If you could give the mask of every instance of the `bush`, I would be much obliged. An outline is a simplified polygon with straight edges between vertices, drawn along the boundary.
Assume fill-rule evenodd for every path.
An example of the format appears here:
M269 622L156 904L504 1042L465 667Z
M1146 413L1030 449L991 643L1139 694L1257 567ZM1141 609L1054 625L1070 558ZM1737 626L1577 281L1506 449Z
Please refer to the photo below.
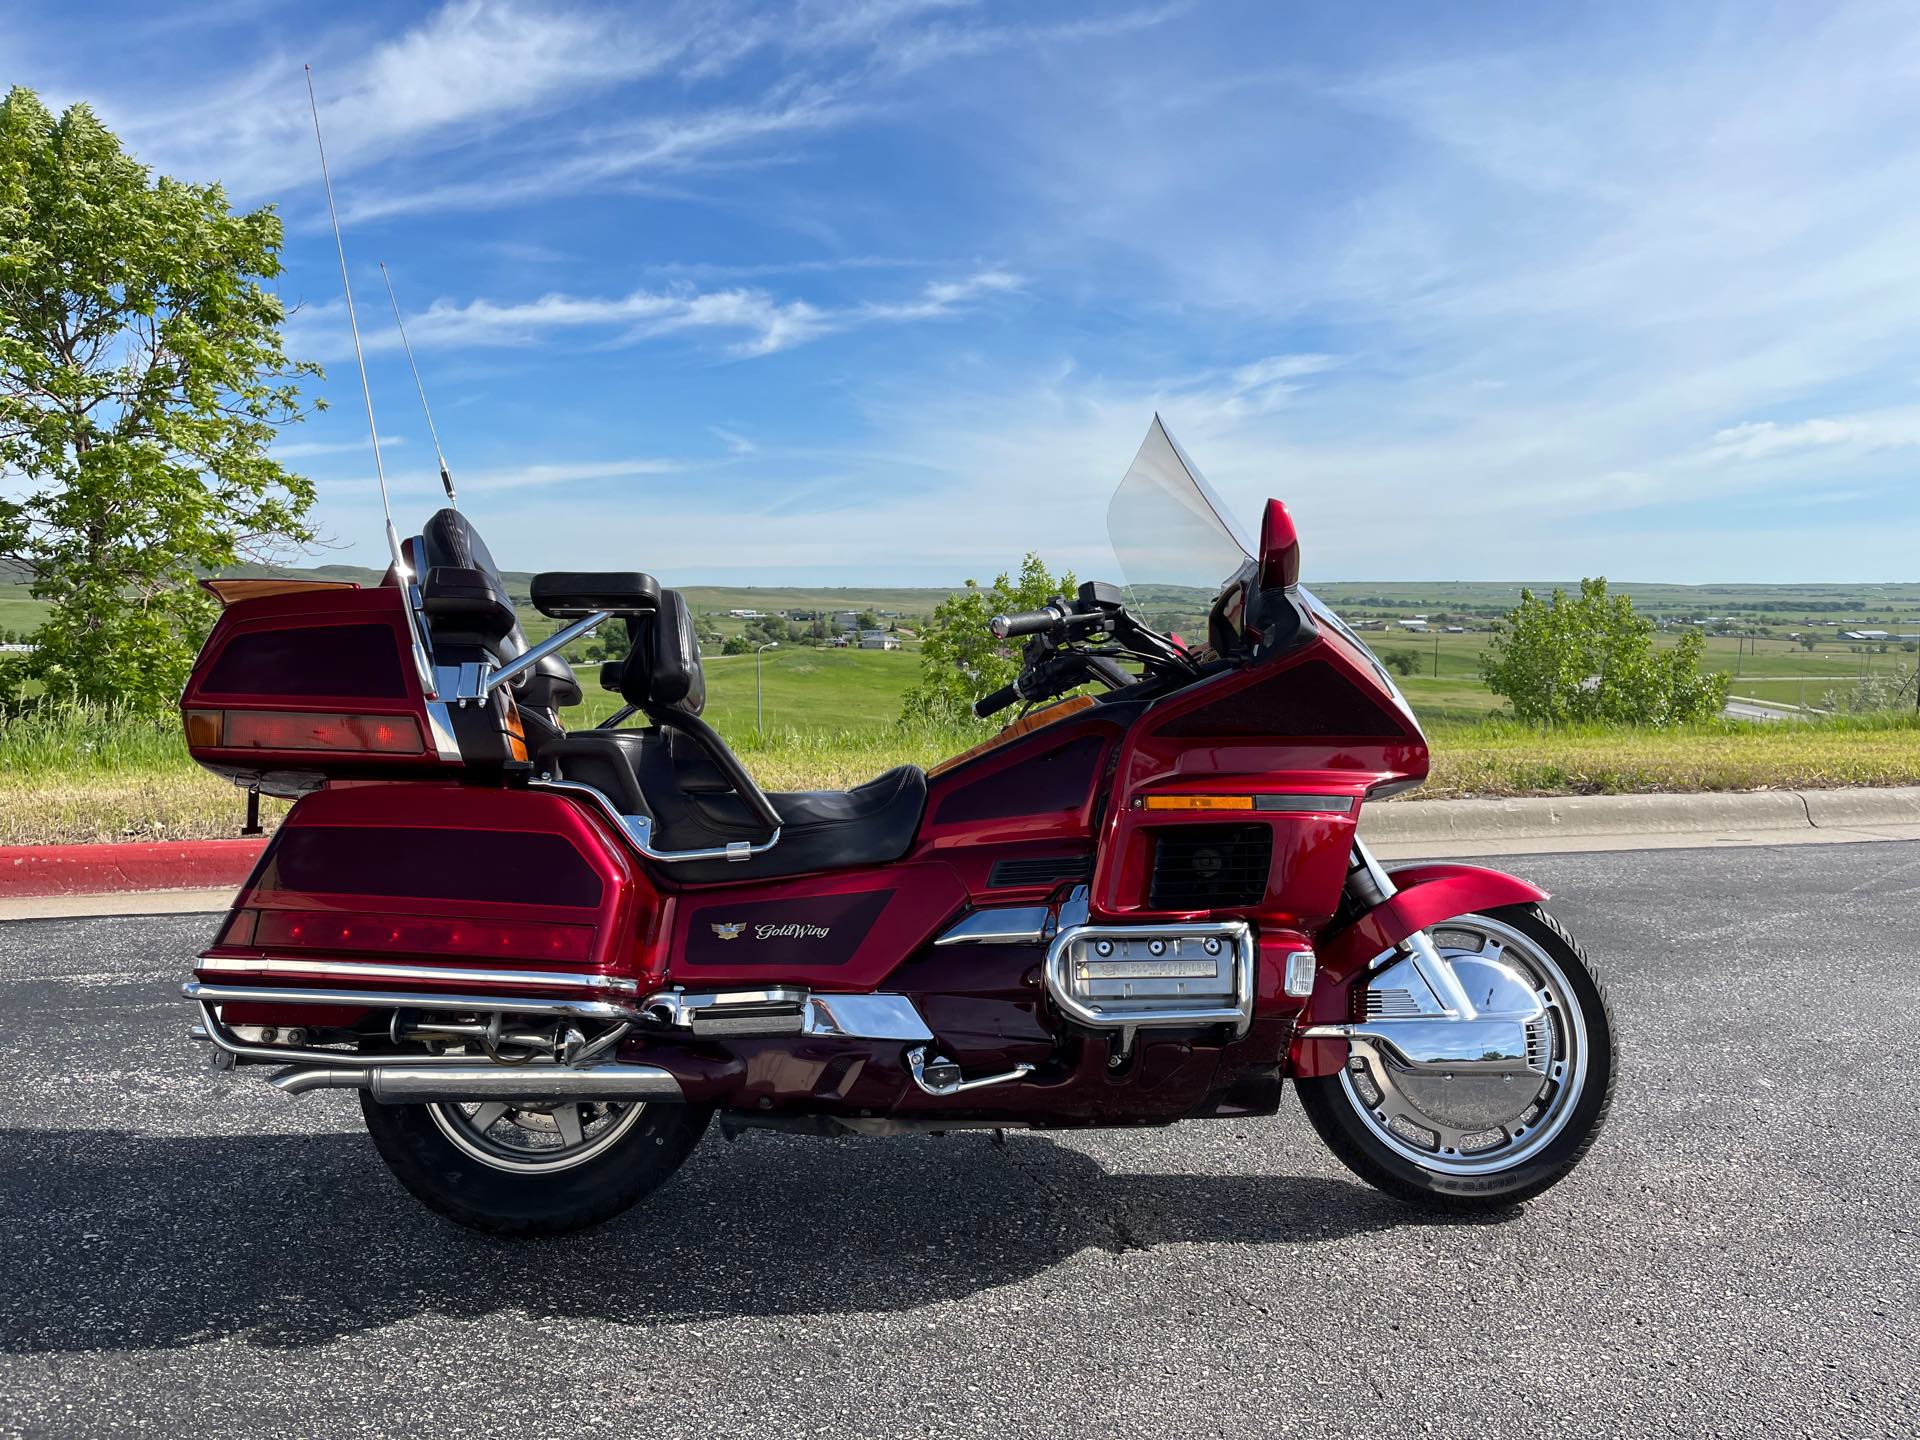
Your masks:
M1508 701L1516 718L1533 723L1664 726L1705 721L1721 713L1730 677L1703 670L1704 638L1696 629L1686 632L1675 646L1661 651L1654 644L1654 622L1635 613L1629 596L1610 596L1604 577L1582 580L1578 598L1556 589L1546 603L1525 589L1519 605L1494 624L1492 640L1479 660L1487 686Z
M1380 657L1383 663L1390 669L1404 677L1410 677L1418 671L1420 664L1420 655L1415 651L1403 649L1395 649L1383 652Z
M1039 608L1056 595L1072 595L1077 583L1071 571L1053 577L1039 555L1026 554L1016 581L1003 572L985 590L970 578L964 590L939 604L922 635L920 683L903 698L902 722L911 725L949 726L976 733L985 723L972 716L974 700L1012 681L1019 670L1020 641L997 641L987 627L993 615Z

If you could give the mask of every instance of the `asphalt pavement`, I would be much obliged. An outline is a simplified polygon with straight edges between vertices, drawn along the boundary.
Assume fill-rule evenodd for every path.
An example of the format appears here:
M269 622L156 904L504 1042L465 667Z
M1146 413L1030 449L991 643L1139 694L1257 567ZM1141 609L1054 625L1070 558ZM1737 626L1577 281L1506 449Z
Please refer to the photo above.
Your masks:
M1163 1131L830 1141L768 1135L709 1140L652 1203L591 1234L539 1242L493 1243L438 1220L407 1197L374 1157L350 1094L281 1097L256 1078L213 1075L176 984L213 922L203 915L16 921L0 933L0 1435L171 1434L733 1436L1765 1435L1910 1436L1920 1431L1919 1120L1908 1070L1920 1021L1920 847L1865 843L1830 847L1550 855L1504 862L1556 891L1555 913L1589 946L1610 985L1626 1057L1611 1125L1575 1176L1521 1211L1478 1222L1436 1222L1370 1191L1325 1154L1290 1097L1276 1120L1190 1123Z

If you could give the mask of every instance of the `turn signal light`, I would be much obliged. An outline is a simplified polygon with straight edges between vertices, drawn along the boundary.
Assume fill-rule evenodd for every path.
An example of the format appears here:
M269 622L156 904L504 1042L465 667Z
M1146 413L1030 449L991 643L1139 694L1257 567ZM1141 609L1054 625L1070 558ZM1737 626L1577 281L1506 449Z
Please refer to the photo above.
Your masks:
M1252 811L1255 807L1254 797L1245 795L1230 796L1218 795L1189 795L1167 794L1144 796L1140 802L1141 808L1152 811Z
M267 910L258 912L251 943L255 948L367 952L386 954L440 954L582 963L590 959L595 930L591 926L335 912Z
M289 751L315 751L420 754L424 749L418 724L411 716L242 710L194 710L186 713L186 728L189 747Z

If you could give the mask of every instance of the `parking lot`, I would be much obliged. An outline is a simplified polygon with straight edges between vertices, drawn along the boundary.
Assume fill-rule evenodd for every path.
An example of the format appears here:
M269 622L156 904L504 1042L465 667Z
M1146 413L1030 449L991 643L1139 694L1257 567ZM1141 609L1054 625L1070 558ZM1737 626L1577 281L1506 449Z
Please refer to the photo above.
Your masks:
M493 1243L438 1220L405 1196L371 1152L352 1095L279 1096L255 1078L213 1075L176 985L209 917L21 921L0 926L0 1434L57 1434L1050 1435L1642 1434L1911 1435L1920 1429L1920 1323L1915 1320L1920 1120L1908 1071L1920 1015L1920 848L1862 845L1550 856L1491 862L1542 879L1609 981L1626 1055L1613 1120L1580 1172L1523 1211L1482 1223L1435 1222L1353 1181L1321 1148L1290 1097L1274 1121L1197 1122L1157 1132L824 1141L768 1135L709 1140L653 1203L592 1234L547 1242Z

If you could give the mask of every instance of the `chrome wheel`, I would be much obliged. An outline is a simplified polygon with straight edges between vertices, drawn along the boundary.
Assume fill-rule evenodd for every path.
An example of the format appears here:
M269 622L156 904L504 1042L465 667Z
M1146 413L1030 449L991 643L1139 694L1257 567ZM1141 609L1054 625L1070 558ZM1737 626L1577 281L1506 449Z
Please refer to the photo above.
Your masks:
M1467 1060L1454 1069L1401 1065L1384 1046L1356 1038L1340 1080L1342 1092L1373 1141L1427 1171L1454 1176L1486 1175L1519 1167L1554 1140L1568 1122L1587 1082L1590 1050L1587 1019L1565 970L1544 947L1515 927L1483 914L1449 920L1431 933L1434 947L1478 1006L1484 996L1509 1014L1523 1007L1537 1016L1528 1023L1527 1064L1490 1072ZM1392 1006L1398 991L1369 997L1370 1008Z
M585 1102L536 1107L494 1102L432 1103L425 1107L435 1126L457 1149L490 1168L517 1173L552 1173L580 1165L610 1148L638 1122L647 1107L641 1103Z

